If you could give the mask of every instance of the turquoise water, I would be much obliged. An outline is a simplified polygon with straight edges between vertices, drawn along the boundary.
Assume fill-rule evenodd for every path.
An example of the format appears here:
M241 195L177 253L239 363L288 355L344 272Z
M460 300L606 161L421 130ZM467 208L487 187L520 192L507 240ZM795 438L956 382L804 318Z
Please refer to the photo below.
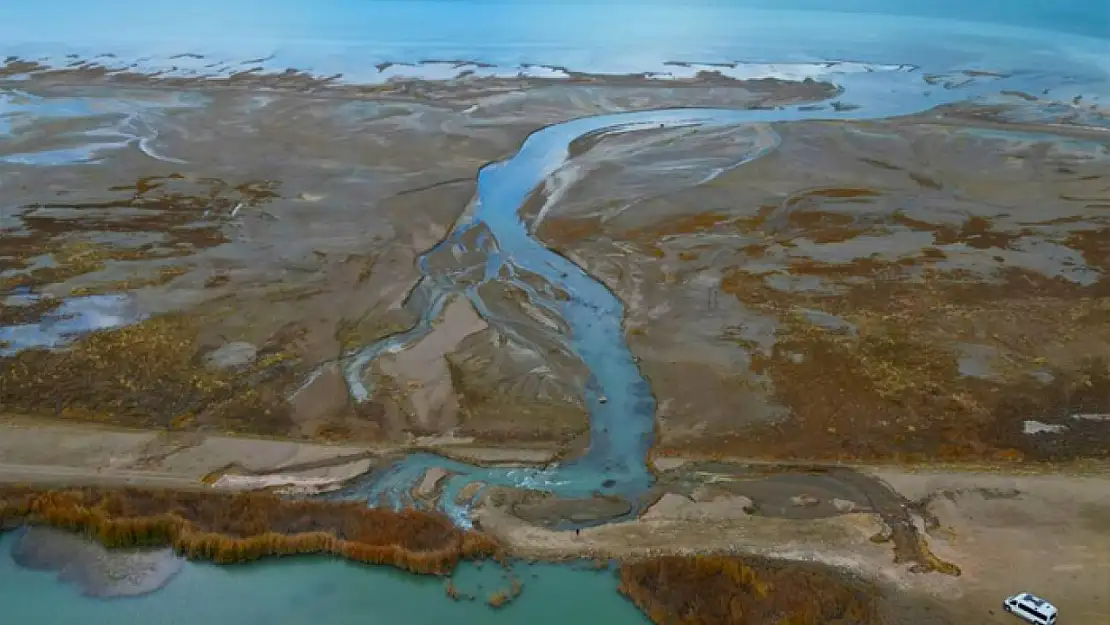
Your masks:
M565 565L517 564L512 568L523 584L523 594L510 605L495 611L484 602L490 593L509 586L499 566L487 564L481 569L465 564L454 576L460 592L479 595L475 601L453 601L446 596L442 579L411 575L390 568L362 566L343 561L314 557L287 558L245 566L220 567L190 562L165 588L154 594L134 598L102 599L81 596L76 586L57 582L55 573L29 571L16 566L9 553L14 536L0 535L0 623L18 625L427 625L440 622L461 625L603 623L607 625L644 625L649 622L632 604L616 592L615 574Z
M1048 74L1066 73L1071 81L1105 76L1110 66L1104 41L1110 37L1110 4L1102 0L994 0L978 2L911 0L686 0L541 2L537 0L282 0L198 0L184 4L121 0L92 3L75 0L51 0L33 3L8 3L0 27L3 53L67 63L66 54L87 58L112 53L121 65L143 71L184 71L193 60L198 71L215 59L226 60L239 70L242 62L280 72L290 67L330 76L339 73L351 83L382 78L377 63L413 63L428 60L474 60L509 69L524 64L549 64L586 72L621 73L666 70L665 61L712 63L743 61L777 63L846 60L870 63L906 63L946 72L988 61L994 70L1017 68ZM206 55L205 60L180 57L182 53Z

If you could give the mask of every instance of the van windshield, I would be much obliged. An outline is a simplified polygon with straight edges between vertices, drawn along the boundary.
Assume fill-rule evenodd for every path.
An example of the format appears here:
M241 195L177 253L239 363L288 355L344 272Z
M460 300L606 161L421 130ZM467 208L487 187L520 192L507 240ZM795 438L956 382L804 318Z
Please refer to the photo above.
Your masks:
M1042 613L1035 609L1031 608L1027 606L1021 606L1025 611L1039 620L1045 622L1049 619Z

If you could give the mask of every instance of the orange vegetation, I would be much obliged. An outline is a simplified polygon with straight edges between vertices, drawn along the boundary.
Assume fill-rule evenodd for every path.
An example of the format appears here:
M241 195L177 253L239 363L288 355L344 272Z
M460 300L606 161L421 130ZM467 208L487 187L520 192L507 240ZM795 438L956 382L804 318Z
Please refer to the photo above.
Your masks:
M501 608L519 597L522 591L523 587L520 581L516 578L512 579L510 588L496 591L490 595L487 601L490 606L494 608Z
M858 625L877 625L880 621L878 606L878 588L827 567L805 563L778 561L754 557L710 556L668 556L623 564L620 571L620 591L627 596L658 625L822 625L834 623L852 623Z
M657 222L648 226L627 231L621 234L622 239L641 240L641 239L652 240L671 235L701 233L712 230L716 226L734 220L727 215L711 212L701 213L679 216Z
M542 240L552 245L564 245L576 242L598 232L601 228L601 219L595 216L582 218L564 217L553 217L542 221L539 230L539 235Z
M791 417L768 426L755 426L736 436L708 434L694 440L662 440L671 453L693 451L738 456L909 462L933 461L1052 462L1110 458L1103 435L1091 424L1070 417L1076 414L1100 414L1110 409L1110 368L1101 348L1110 342L1110 299L1103 290L1075 287L1014 270L1002 274L996 283L979 282L973 275L956 272L923 271L915 283L903 282L897 264L869 260L850 263L791 267L791 272L817 275L844 288L839 296L783 292L770 288L762 275L737 269L727 275L721 288L747 306L781 320L771 351L736 341L752 354L752 372L770 379L776 403L790 409ZM1032 415L1047 423L1066 425L1066 430L1050 438L1025 436L1022 425ZM819 310L845 322L845 326L824 326L799 313L799 309ZM984 224L971 219L960 231L986 237Z
M26 524L45 525L83 533L109 547L161 546L170 544L181 556L224 564L251 561L268 556L315 553L330 554L369 564L387 564L415 573L448 574L461 559L487 557L499 552L495 540L481 533L460 531L444 516L418 511L397 512L369 508L358 502L308 501L285 500L266 493L181 492L139 489L103 489L89 488L48 491L18 488L0 488L0 529Z
M285 435L292 427L282 389L294 382L295 357L276 343L265 347L247 371L212 370L203 363L203 348L198 338L199 326L196 320L182 315L163 315L123 328L90 333L64 351L33 349L0 359L0 402L8 410L35 415L47 415L76 420L89 420L129 426L188 428L196 424L216 426L223 430Z

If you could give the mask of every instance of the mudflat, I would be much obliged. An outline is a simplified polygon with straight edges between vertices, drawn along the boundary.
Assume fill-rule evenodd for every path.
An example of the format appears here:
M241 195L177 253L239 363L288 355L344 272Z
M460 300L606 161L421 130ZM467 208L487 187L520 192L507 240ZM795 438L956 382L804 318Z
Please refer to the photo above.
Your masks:
M339 362L344 355L417 323L409 295L420 274L415 262L467 212L480 166L512 155L532 130L569 119L607 112L689 106L770 109L825 100L833 85L765 80L673 85L627 80L606 84L495 83L476 90L433 85L436 98L364 94L108 85L65 73L22 85L17 99L26 107L69 106L75 113L28 122L6 143L4 235L0 243L4 383L0 395L7 410L121 424L380 442L451 433L492 444L532 442L574 448L587 430L584 365L557 346L560 328L538 312L526 291L498 282L482 284L480 297L504 322L492 326L462 298L448 303L427 338L371 362L372 398L351 403ZM625 305L624 336L659 404L656 448L665 452L821 459L1065 460L1106 455L1107 251L1106 138L1087 125L1012 121L1013 111L968 104L888 120L800 122L654 130L575 141L568 165L521 214L537 237L605 284ZM128 124L142 128L140 140L117 149L94 142ZM458 253L427 258L443 272L470 262ZM92 144L100 166L65 162ZM735 160L751 149L768 153L738 168ZM68 351L34 349L70 343Z

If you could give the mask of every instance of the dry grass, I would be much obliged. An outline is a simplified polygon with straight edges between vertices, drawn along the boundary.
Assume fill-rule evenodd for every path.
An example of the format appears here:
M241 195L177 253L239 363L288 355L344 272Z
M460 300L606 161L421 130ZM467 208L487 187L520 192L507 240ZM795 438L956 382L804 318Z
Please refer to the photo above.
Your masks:
M101 270L114 261L145 261L188 256L202 249L222 244L228 240L223 233L223 220L239 207L256 207L277 197L276 184L270 181L253 181L235 184L212 178L189 178L180 174L139 178L133 183L110 188L103 201L61 202L25 205L12 210L20 225L20 229L7 231L0 239L0 271L16 270L0 279L0 294L19 288L35 289ZM102 240L105 235L115 237L129 233L152 236L156 240L133 247L114 245ZM85 287L85 293L105 292L114 288L120 290L147 285L147 280L135 279ZM173 277L166 273L169 269L150 279L153 283Z
M0 292L12 291L18 288L33 288L45 285L64 282L72 278L104 269L108 261L134 261L155 258L164 258L168 254L153 254L146 250L115 247L80 241L55 243L48 241L42 241L42 247L34 247L28 246L23 255L26 259L33 255L49 255L53 261L50 265L36 268L22 273L16 273L0 280ZM38 241L38 237L30 236L28 243Z
M669 556L622 564L619 591L626 595L657 625L828 625L833 624L876 625L880 623L877 587L825 566L752 557L724 556Z
M45 525L82 533L109 547L171 546L182 556L225 564L252 561L263 557L321 552L371 564L386 564L417 573L449 574L460 559L489 557L500 553L494 539L480 533L460 531L444 516L418 511L397 512L369 508L357 502L292 501L261 493L180 492L136 489L79 489L44 491L22 488L0 488L0 527L10 528L25 524Z
M446 360L452 386L459 399L460 435L471 436L486 442L509 444L554 441L563 445L589 430L588 415L583 408L567 400L507 394L474 373L475 367L473 363L462 362L450 354Z
M519 597L523 589L522 583L518 579L513 578L508 588L501 589L494 592L488 597L487 602L490 606L496 609L504 607Z
M70 296L83 296L130 291L146 287L163 285L182 275L187 274L190 268L182 266L167 266L159 269L155 275L147 277L138 277L120 280L101 282L75 288L70 291Z
M195 325L187 316L162 316L125 328L89 334L64 351L33 349L0 360L0 403L8 411L134 426L164 426L187 424L214 424L225 430L272 434L286 433L290 426L286 404L277 390L291 380L292 356L277 347L259 355L249 371L217 371L204 367Z
M844 265L799 268L845 288L840 295L780 292L769 287L760 276L740 271L729 274L722 288L749 307L781 320L773 350L764 354L750 345L753 372L769 376L774 400L790 409L791 418L772 426L756 426L731 439L661 442L667 454L689 449L726 455L873 462L973 462L1070 461L1082 458L1107 459L1110 455L1094 424L1072 421L1071 414L1110 412L1110 363L1098 354L1110 343L1110 299L1096 287L1083 288L1018 272L1007 272L1002 283L985 283L958 272L926 272L918 282L905 282L901 264L869 261ZM977 345L998 355L982 364L992 371L989 377L971 377L960 372L961 343ZM1069 430L1049 440L1021 433L1026 419L1065 424ZM820 310L848 322L855 330L819 327L797 312L800 307ZM862 284L846 281L866 277Z
M352 350L372 344L386 337L409 330L415 324L415 316L403 309L395 309L382 312L376 311L369 311L358 319L338 321L334 330L334 337L343 350Z

